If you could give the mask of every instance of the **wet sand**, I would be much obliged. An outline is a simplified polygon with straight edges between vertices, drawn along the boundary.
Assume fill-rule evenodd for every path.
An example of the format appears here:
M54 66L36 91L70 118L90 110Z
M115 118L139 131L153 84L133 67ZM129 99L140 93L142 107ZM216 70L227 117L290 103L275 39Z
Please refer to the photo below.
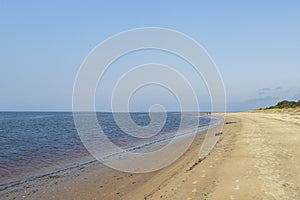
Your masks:
M182 199L186 200L199 199L300 199L300 115L285 113L231 113L226 116L226 124L217 144L209 156L200 162L198 158L199 149L205 136L199 135L186 153L178 160L168 167L158 171L144 174L131 174L119 172L105 167L98 162L85 167L79 168L58 174L51 175L0 191L0 199L98 199L102 200L109 199L123 199L128 200L137 199Z
M105 166L99 162L95 162L57 173L55 173L30 180L5 188L0 188L0 199L45 199L47 200L62 199L66 200L71 199L97 199L102 200L109 199L122 199L129 198L139 188L149 182L157 184L157 186L162 185L176 174L180 173L189 169L198 159L199 149L204 139L205 134L198 134L195 138L193 143L183 156L174 163L167 167L161 170L149 173L135 174L116 171ZM156 186L146 191L141 193L141 200L147 197L158 188Z

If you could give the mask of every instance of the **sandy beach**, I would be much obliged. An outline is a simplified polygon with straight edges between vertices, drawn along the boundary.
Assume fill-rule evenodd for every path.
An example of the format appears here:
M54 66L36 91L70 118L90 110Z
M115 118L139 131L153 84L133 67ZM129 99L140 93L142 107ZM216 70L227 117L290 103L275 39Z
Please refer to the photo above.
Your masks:
M300 193L300 115L264 113L233 113L227 115L225 128L222 136L215 148L207 158L190 171L180 173L154 193L147 199L300 199Z
M266 113L233 113L227 115L225 128L222 136L215 148L207 158L188 172L183 171L174 177L154 192L148 199L300 199L300 116L296 114L292 114L286 113L282 114ZM142 190L133 194L138 195Z
M190 148L181 158L168 167L158 171L144 174L130 174L116 171L105 167L97 162L83 167L47 176L20 184L0 191L0 199L123 199L127 200L138 199L182 199L186 200L199 199L300 199L300 115L285 113L231 113L226 115L226 124L219 140L212 152L204 160L199 161L198 157L199 149L204 137L203 135L197 136Z

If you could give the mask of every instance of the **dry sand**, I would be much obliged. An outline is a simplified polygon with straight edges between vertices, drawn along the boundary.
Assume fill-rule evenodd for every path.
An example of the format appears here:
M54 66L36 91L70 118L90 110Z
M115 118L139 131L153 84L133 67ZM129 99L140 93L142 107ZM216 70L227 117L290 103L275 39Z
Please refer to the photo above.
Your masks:
M162 187L147 199L182 199L186 200L191 199L292 199L300 199L300 116L288 114L256 113L234 113L227 115L227 124L224 129L223 134L218 144L208 157L190 171L180 173Z
M159 171L145 174L131 174L119 172L106 168L100 164L94 164L90 166L72 170L61 174L44 177L0 192L0 199L98 199L102 200L109 199L135 200L144 199L181 199L185 200L202 199L300 199L300 115L284 113L231 113L226 116L226 124L218 143L208 157L199 163L198 157L199 149L203 139L203 134L197 137L189 150L178 160L170 166Z

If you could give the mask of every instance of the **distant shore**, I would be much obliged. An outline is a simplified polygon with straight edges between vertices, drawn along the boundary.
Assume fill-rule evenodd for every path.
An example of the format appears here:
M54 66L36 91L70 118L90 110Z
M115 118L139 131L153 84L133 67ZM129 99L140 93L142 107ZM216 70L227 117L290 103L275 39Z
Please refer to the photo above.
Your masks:
M300 114L300 108L296 107L298 108L280 108L264 109L259 109L251 111L251 112L256 113L254 112L259 113L281 113Z
M272 113L289 113L300 114L300 100L298 101L293 101L283 100L285 101L278 102L277 105L268 107L266 108L262 108L251 111L251 112L255 112Z

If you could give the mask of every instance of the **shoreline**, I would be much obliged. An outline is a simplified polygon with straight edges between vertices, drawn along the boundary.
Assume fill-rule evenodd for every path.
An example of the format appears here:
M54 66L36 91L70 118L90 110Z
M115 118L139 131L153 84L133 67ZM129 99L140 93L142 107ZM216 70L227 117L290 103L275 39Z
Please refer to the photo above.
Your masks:
M300 199L300 115L284 113L253 113L232 113L226 114L226 123L218 141L214 148L204 160L198 160L200 146L204 139L204 134L198 134L187 152L171 165L158 171L142 174L132 174L116 171L97 163L89 167L67 172L58 176L48 177L34 183L26 183L16 191L0 197L6 199L49 199L99 199L103 200L108 199L124 200L141 199L153 200L162 199L233 199ZM103 168L104 172L98 169Z
M161 171L142 174L131 174L117 171L107 167L95 160L93 160L73 165L74 164L43 174L4 184L0 188L0 198L9 199L21 199L25 198L32 199L62 199L88 199L92 198L99 199L122 199L125 194L135 189L136 185L141 185L149 180ZM203 131L196 134L195 141L197 141L197 147L203 140L204 136ZM79 195L73 196L76 193L82 193L86 195ZM85 191L87 191L92 196L87 195ZM171 165L176 165L177 161ZM129 181L131 186L127 186ZM166 167L167 170L170 167Z
M6 188L1 188L0 193L0 198L9 199L22 199L26 198L33 199L102 199L122 199L129 192L135 190L135 185L141 185L150 180L158 174L167 172L170 166L156 172L152 172L143 174L134 174L116 171L107 167L95 160L84 164L75 166L71 168L64 169L28 179L25 179L20 182L8 184ZM197 146L203 141L204 135L199 133L196 137L197 139ZM183 158L179 158L179 160L170 165L182 168L182 166L177 163ZM86 191L89 191L87 195Z

